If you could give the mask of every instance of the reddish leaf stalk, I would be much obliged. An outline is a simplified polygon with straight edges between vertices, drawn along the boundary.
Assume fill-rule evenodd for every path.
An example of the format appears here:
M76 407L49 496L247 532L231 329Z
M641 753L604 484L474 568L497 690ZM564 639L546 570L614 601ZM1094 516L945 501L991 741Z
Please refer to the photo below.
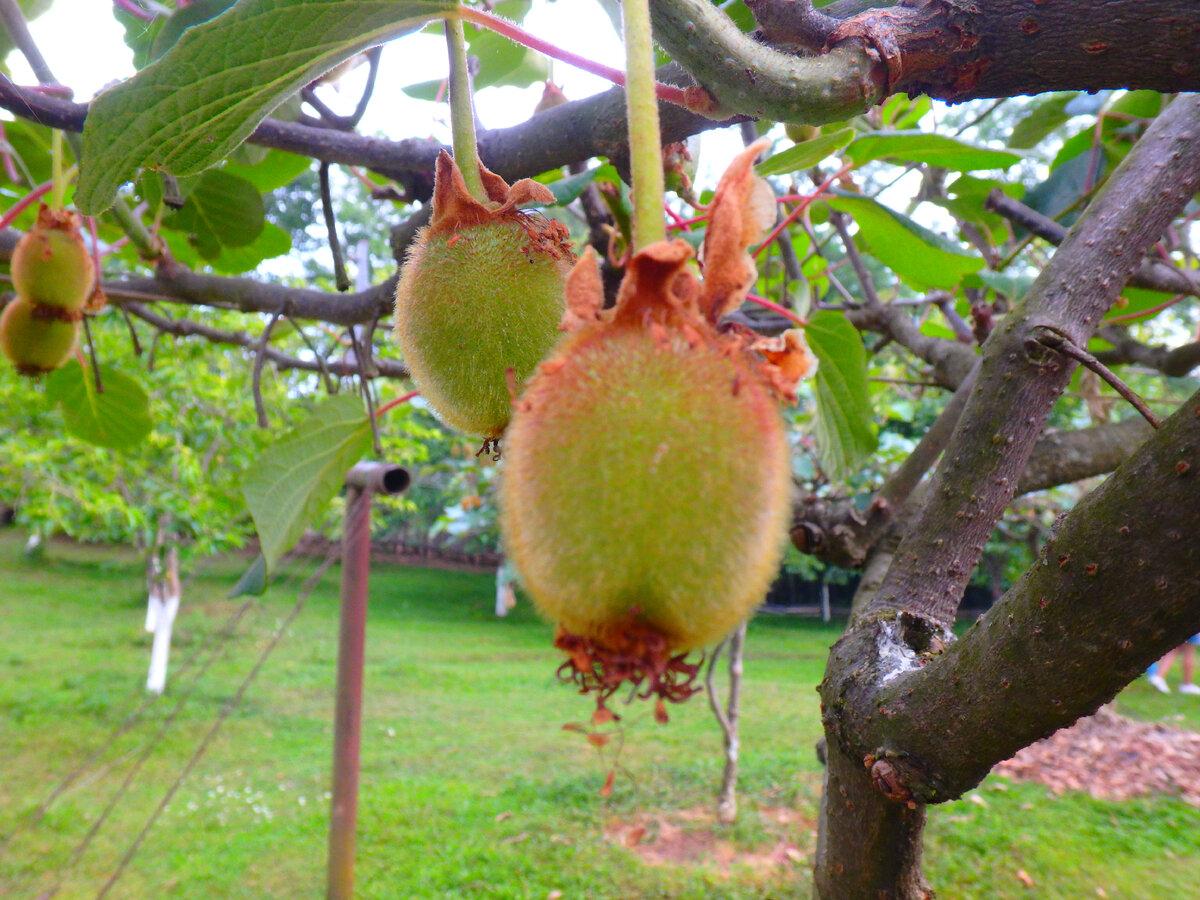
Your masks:
M386 413L419 395L419 391L413 390L389 401L381 405L375 412L375 418L378 420Z
M750 302L775 312L789 319L802 327L808 325L807 320L793 311L766 298L752 293L748 293L745 299Z
M0 229L8 227L27 207L50 191L53 186L53 181L47 181L32 190L22 198L0 218Z
M752 255L756 258L788 227L816 200L821 197L831 185L850 171L856 166L852 163L847 163L835 173L824 180L812 194L804 195L794 209L790 211L788 215L782 219L760 244Z
M601 77L619 86L625 86L625 75L621 70L602 64L561 48L550 42L532 35L513 23L486 11L469 7L462 7L459 12L461 18L502 35L517 43L539 52L545 55ZM659 99L687 109L686 90L677 86L658 83L655 88Z

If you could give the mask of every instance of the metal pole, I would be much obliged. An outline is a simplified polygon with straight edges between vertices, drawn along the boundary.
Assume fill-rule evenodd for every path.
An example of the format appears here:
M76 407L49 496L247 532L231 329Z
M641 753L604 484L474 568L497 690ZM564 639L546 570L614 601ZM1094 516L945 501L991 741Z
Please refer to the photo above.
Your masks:
M403 468L378 463L359 463L346 477L347 497L342 553L341 605L336 697L331 816L328 846L328 897L334 900L348 900L353 896L357 809L360 760L365 636L370 558L370 512L373 492L399 493L409 485L409 475Z

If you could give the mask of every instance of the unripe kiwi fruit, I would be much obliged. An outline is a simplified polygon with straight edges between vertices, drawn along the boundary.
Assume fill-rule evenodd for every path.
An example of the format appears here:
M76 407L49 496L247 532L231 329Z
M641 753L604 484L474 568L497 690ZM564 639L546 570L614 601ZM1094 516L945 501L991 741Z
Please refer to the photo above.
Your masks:
M39 210L36 224L16 243L11 260L11 273L14 287L18 295L39 305L77 311L84 306L92 292L95 275L94 265L80 234L78 214L65 210L53 210L44 205Z
M619 327L586 331L566 343L529 384L508 431L501 493L504 545L519 567L523 582L542 612L571 632L607 644L632 617L663 635L674 651L699 647L725 636L762 600L780 561L790 500L787 443L776 400L745 360L704 342L692 347L683 335L658 336L634 322Z
M815 125L795 123L787 123L785 126L785 131L788 137L797 143L802 143L817 138L821 133L821 127Z
M563 225L519 211L517 205L529 201L552 202L553 196L544 186L525 180L510 186L480 166L491 202L483 203L471 197L451 157L443 153L438 162L431 224L418 236L408 255L396 292L395 331L415 384L442 420L461 431L489 438L499 437L511 416L512 392L554 348L564 307L563 284L573 258Z
M70 357L76 345L80 326L80 322L54 315L55 307L38 307L26 300L18 297L6 306L0 318L0 349L22 375L41 375L61 367Z

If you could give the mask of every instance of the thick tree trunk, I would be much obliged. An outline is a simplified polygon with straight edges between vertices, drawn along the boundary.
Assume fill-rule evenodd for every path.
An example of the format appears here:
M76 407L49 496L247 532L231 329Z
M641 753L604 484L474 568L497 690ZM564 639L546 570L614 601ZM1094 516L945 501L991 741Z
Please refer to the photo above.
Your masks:
M1200 394L1195 395L1058 527L1034 568L956 644L947 627L990 530L1019 485L1047 413L1069 379L1073 363L1046 353L1046 333L1083 345L1145 251L1200 186L1200 98L1185 95L1158 118L1084 214L1022 304L1009 314L985 345L980 377L928 490L929 498L902 542L882 586L832 650L821 692L829 762L815 879L821 897L920 896L919 827L921 804L952 799L979 783L995 763L1104 704L1157 657L1195 631L1200 622L1200 572L1185 540L1200 531Z
M922 900L931 894L921 872L922 839L925 817L924 807L894 802L883 795L873 782L873 771L832 744L827 745L824 787L821 804L814 878L815 895L823 900L838 898L885 898L889 900Z

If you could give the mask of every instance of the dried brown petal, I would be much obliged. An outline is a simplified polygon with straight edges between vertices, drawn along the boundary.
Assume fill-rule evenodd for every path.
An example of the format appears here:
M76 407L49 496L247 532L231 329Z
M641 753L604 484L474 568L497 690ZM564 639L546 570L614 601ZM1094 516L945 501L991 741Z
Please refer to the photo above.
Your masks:
M768 141L761 140L754 143L735 158L720 180L709 213L709 222L702 253L704 268L704 286L700 303L701 312L712 322L741 305L758 275L754 261L747 251L748 246L761 240L775 220L775 197L768 183L754 173L753 167L756 158L768 145Z

